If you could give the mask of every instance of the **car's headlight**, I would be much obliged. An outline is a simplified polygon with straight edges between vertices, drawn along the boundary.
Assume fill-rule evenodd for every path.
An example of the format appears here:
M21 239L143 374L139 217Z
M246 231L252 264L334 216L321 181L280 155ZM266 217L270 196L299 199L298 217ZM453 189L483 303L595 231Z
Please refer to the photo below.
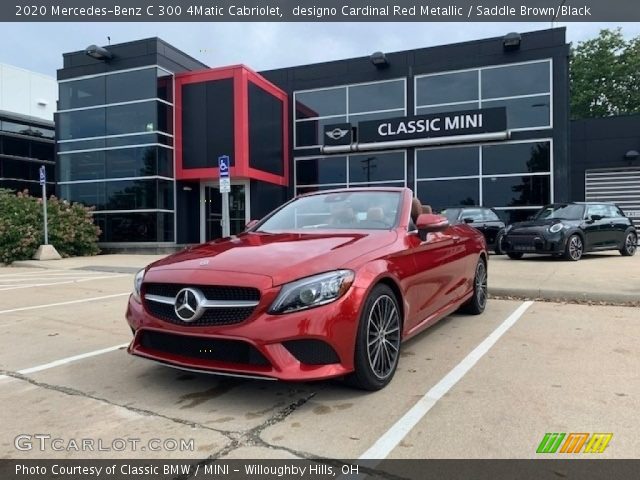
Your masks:
M564 226L560 221L559 223L553 224L553 225L549 227L549 232L552 233L557 233L561 231L564 227Z
M135 299L139 302L141 301L140 293L143 280L145 272L145 269L141 269L143 270L138 271L135 276L134 279L134 286L133 295Z
M284 285L277 297L269 309L269 313L276 314L287 313L312 308L332 302L343 296L348 290L353 282L355 275L353 271L349 270L338 270L301 279Z

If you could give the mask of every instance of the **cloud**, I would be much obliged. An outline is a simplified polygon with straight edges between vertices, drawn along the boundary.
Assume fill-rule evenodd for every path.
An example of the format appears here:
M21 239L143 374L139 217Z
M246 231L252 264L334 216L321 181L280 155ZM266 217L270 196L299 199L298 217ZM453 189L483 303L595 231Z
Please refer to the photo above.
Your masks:
M257 71L366 55L378 50L389 52L452 43L502 35L511 31L528 31L549 28L547 23L279 23L266 23L0 23L3 40L0 62L54 76L57 69L62 68L62 53L80 50L93 43L106 44L109 35L112 43L120 43L147 37L157 36L210 66L217 66L242 63ZM576 42L593 37L603 28L616 28L620 26L627 37L640 36L640 23L615 24L609 23L571 23L554 25L567 27L567 41Z

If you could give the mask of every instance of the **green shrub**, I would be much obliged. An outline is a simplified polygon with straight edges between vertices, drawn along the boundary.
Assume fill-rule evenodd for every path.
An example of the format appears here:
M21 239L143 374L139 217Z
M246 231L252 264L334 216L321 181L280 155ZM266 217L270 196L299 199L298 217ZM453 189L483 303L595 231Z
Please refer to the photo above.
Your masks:
M40 244L44 243L42 202L40 198L32 197L25 192L14 193L10 191L0 189L0 262L10 263L16 260L31 259ZM52 196L48 199L47 204L49 243L53 245L63 257L73 256L94 255L100 252L97 243L100 230L92 221L91 209L76 203L70 203Z

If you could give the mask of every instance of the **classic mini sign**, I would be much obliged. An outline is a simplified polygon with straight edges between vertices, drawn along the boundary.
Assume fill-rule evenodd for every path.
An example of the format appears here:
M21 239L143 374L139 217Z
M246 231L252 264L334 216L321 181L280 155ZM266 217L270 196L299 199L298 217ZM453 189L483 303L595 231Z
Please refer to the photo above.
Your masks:
M338 124L325 126L325 132L324 150L338 151L342 149L357 150L373 149L383 144L403 146L437 143L456 143L461 142L503 139L508 137L506 111L504 107L460 111L360 122L357 127L357 143L353 144L353 140L350 135L340 136L336 134L348 129L349 124Z
M358 126L358 142L369 142L421 138L455 136L504 131L506 130L506 111L504 107L423 115L412 117L404 117L373 121L361 122Z

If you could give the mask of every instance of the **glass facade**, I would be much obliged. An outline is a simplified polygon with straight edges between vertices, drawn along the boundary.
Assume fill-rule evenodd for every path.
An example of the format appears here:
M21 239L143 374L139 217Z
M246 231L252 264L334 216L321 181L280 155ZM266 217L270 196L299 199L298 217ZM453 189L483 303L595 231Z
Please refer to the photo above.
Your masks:
M495 208L505 219L510 220L525 218L542 206L552 201L552 156L551 139L530 141L508 142L497 144L419 149L415 150L415 177L417 194L423 203L432 205L436 209L466 205L482 205Z
M32 196L41 196L41 187L39 183L39 168L44 165L46 171L49 195L55 191L55 149L53 124L49 125L38 124L34 121L20 120L9 115L0 118L0 188L21 191L27 190Z
M389 152L374 152L344 156L337 156L302 158L296 159L296 194L307 193L313 191L325 189L370 186L389 186L402 187L406 186L406 175L405 170L406 154L404 150Z
M173 144L173 74L155 66L59 82L59 111L57 119L59 178L59 194L63 198L95 207L94 217L102 232L100 240L104 242L174 242L175 194Z
M415 114L425 114L504 106L507 110L507 124L509 129L520 130L548 128L552 127L552 91L551 84L552 64L551 59L531 62L491 66L461 71L446 72L417 76L415 80Z
M341 86L312 90L298 91L294 93L294 148L312 148L320 146L323 142L321 137L325 125L349 122L356 124L361 121L405 116L407 112L406 107L406 83L405 78L392 80Z

